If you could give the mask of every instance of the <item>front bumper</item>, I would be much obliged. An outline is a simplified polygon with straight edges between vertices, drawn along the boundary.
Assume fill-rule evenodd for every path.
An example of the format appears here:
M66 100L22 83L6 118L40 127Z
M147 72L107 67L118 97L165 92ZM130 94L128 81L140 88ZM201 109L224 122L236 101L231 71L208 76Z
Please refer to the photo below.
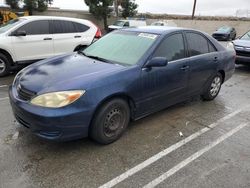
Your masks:
M213 35L212 35L214 39L215 37L215 39L220 41L221 39L221 41L225 40L229 40L229 36L225 35Z
M236 64L249 64L250 66L250 57L245 56L241 56L237 55L236 58Z
M71 105L68 107L58 109L54 109L44 108L32 105L25 101L20 100L16 94L15 89L11 86L9 90L9 95L10 101L15 118L18 122L29 130L34 134L40 137L48 140L61 141L66 141L78 139L88 136L88 130L91 120L92 115L94 110L88 109L83 108L78 105Z

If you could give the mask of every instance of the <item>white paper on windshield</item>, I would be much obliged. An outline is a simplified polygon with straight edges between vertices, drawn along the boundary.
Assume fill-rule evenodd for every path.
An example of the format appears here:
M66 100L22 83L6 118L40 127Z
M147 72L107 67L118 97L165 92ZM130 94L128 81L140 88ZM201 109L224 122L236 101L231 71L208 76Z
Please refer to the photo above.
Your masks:
M158 35L147 33L141 33L137 36L147 38L155 40L156 39Z

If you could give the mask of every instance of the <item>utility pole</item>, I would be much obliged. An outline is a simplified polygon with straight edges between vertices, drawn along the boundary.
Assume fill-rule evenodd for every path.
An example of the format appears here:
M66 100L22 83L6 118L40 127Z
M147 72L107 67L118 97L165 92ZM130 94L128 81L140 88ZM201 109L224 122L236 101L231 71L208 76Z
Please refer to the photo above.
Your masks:
M192 21L194 19L196 7L197 0L194 0L193 10L192 15Z

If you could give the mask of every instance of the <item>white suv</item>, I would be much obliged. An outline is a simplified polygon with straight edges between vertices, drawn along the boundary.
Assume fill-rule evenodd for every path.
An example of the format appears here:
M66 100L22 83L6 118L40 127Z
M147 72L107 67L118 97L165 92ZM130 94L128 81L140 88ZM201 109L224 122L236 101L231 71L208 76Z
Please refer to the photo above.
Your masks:
M97 38L101 38L101 32L99 28L91 22L87 20L71 18L59 17L35 16L30 16L26 17L22 17L11 21L4 25L0 26L0 77L6 75L14 67L20 64L30 63L54 56L76 51L92 43Z

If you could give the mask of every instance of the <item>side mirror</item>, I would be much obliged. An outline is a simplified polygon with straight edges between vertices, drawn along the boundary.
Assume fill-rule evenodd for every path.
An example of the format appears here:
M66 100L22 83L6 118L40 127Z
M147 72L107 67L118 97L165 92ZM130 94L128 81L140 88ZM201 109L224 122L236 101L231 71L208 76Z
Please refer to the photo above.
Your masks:
M168 62L167 58L163 57L155 57L153 58L147 62L145 66L146 68L157 67L162 67L167 66Z
M26 36L27 35L26 31L19 30L21 31L17 31L14 35L18 37L19 36Z

